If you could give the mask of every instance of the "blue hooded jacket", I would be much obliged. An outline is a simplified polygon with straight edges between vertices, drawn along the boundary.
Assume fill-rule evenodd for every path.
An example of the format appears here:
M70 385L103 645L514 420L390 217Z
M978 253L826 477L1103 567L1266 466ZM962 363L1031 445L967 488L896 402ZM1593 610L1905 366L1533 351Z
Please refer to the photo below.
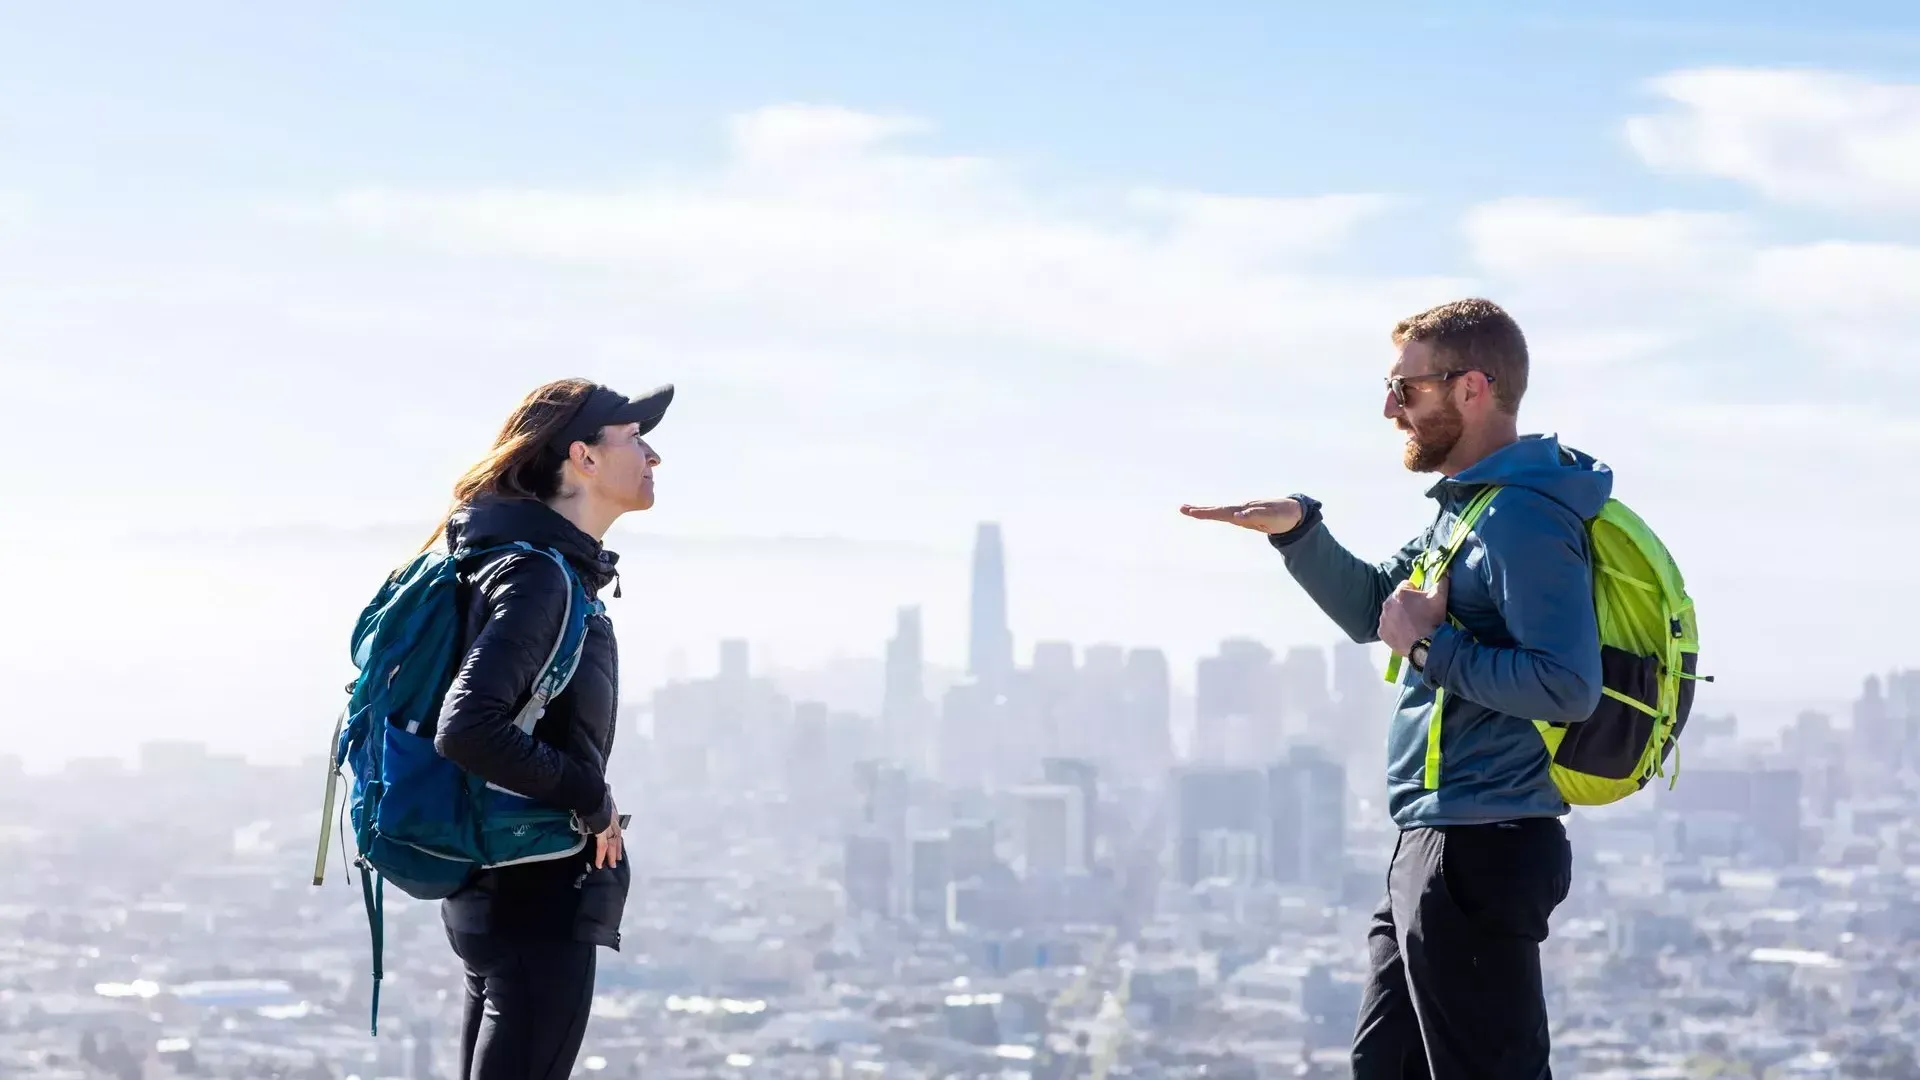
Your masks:
M1468 534L1449 569L1448 621L1434 634L1424 673L1404 664L1397 708L1388 736L1389 810L1400 828L1478 823L1560 815L1570 809L1549 775L1549 760L1534 720L1577 722L1587 719L1601 699L1602 676L1587 523L1611 496L1612 474L1607 466L1546 436L1526 436L1428 490L1440 507L1434 524L1388 560L1373 565L1348 552L1326 529L1317 502L1298 495L1308 514L1294 530L1272 537L1290 572L1317 604L1356 642L1377 642L1380 608L1427 547L1443 545L1468 502L1488 484L1504 487ZM1437 687L1447 690L1442 718L1440 785L1429 790L1424 777L1428 726Z

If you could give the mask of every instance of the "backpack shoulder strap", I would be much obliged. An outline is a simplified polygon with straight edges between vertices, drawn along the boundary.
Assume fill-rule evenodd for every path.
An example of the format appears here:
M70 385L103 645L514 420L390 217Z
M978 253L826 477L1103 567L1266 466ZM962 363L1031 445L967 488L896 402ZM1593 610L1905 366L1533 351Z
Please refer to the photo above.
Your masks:
M1503 488L1498 485L1490 485L1477 494L1466 506L1457 520L1441 552L1439 563L1429 571L1430 576L1436 579L1445 573L1475 525Z
M482 573L504 559L523 552L537 554L554 563L561 573L566 600L559 628L549 653L537 670L526 702L515 716L513 724L529 735L550 701L560 693L570 681L584 644L586 619L599 607L598 602L589 600L579 576L561 553L554 549L537 547L525 541L515 541L493 547L456 552L454 557L462 561L491 556L477 573Z
M584 646L584 626L590 611L583 586L564 556L555 550L537 548L521 542L520 547L543 555L555 563L561 572L566 599L562 617L552 648L536 674L527 703L522 707L514 722L517 727L530 734L549 702L561 692L570 681ZM573 649L563 656L571 639Z
M1421 588L1444 575L1475 524L1502 488L1498 485L1490 485L1475 495L1457 518L1445 543L1438 548L1430 548L1416 562L1409 579L1415 587ZM1397 684L1400 680L1402 658L1396 655L1389 659L1384 676L1384 681Z

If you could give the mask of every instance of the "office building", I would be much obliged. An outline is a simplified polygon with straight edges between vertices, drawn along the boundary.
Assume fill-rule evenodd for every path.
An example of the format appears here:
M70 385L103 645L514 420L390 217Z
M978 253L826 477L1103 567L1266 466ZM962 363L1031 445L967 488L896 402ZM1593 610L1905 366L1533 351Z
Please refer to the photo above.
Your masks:
M978 681L996 693L1003 692L1014 668L1012 638L1009 621L1004 546L1000 526L991 522L978 525L973 558L971 593L971 622L968 672Z
M1086 871L1085 817L1082 788L1064 785L1034 785L1016 789L1013 793L1018 808L1019 870L1023 877L1044 879Z
M1313 747L1295 747L1288 760L1275 764L1268 771L1267 809L1270 826L1270 877L1277 883L1303 885L1335 893L1341 891L1346 868L1346 774L1344 766Z

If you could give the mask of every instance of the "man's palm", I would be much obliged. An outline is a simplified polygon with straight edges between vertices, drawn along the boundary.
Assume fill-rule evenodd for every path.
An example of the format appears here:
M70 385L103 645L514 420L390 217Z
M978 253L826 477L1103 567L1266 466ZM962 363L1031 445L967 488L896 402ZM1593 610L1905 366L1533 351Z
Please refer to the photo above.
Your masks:
M1298 525L1302 518L1302 509L1296 500L1289 498L1218 506L1182 505L1181 512L1186 516L1200 520L1222 521L1255 531L1271 535L1286 532Z

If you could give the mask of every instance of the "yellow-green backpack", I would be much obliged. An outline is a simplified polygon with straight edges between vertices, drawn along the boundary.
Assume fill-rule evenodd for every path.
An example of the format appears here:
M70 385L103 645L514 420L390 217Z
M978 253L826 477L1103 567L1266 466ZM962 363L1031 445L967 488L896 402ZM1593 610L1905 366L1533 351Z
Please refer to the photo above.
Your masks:
M1587 524L1593 567L1593 593L1602 651L1603 697L1591 716L1578 723L1535 721L1551 761L1550 774L1569 804L1603 806L1639 791L1655 775L1665 775L1665 760L1675 754L1674 781L1678 774L1678 740L1692 708L1695 682L1712 680L1696 673L1699 644L1694 604L1686 591L1683 576L1660 539L1637 514L1616 499L1609 499ZM1479 492L1463 511L1443 548L1430 548L1415 564L1409 581L1418 588L1444 573L1475 522L1502 489L1496 485ZM1440 734L1446 690L1437 690L1429 721L1424 774L1427 789L1438 788L1441 771ZM1399 682L1400 657L1388 664L1387 681Z

